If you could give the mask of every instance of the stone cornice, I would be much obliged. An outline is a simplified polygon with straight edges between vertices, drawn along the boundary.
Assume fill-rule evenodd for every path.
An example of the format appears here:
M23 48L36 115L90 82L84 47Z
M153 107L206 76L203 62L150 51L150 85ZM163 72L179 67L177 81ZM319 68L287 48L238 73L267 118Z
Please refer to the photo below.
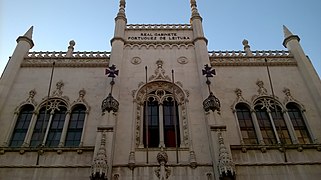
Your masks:
M300 40L299 36L295 35L292 35L284 39L283 44L283 45L286 49L287 46L286 46L288 42L292 40L292 39L296 39L299 43L300 41Z
M192 26L189 24L130 24L126 25L126 30L192 30Z
M210 60L212 66L265 66L267 65L264 59L268 59L268 65L273 66L295 66L298 64L297 63L291 54L287 51L252 51L252 55L247 55L245 51L211 51L213 52L209 52L209 56Z
M30 46L31 49L34 45L34 44L33 40L28 37L24 36L19 36L16 41L18 43L23 40L24 41L28 42Z
M66 56L66 52L43 52L39 51L41 52L31 52L27 54L23 61L21 65L21 67L52 67L52 63L55 62L55 66L58 67L107 67L109 63L110 57L110 53L108 52L75 52L69 57Z

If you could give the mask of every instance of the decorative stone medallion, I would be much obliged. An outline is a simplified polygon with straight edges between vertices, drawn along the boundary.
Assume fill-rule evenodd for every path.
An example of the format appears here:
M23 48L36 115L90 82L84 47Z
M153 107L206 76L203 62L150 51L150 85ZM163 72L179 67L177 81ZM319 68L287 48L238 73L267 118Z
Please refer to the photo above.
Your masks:
M187 64L188 63L188 59L184 56L182 56L178 58L177 61L178 63L183 64Z
M140 64L142 60L140 60L142 59L138 57L134 57L131 59L131 63L135 65L136 65Z

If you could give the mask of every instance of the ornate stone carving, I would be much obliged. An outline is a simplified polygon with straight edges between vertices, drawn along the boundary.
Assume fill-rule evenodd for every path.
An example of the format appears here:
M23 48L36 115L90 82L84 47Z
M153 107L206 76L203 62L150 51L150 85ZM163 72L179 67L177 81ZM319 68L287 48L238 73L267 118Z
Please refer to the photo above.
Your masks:
M138 57L134 57L131 59L131 63L135 65L136 65L140 64L142 60L140 60L142 59Z
M36 90L34 89L29 91L29 96L26 100L21 103L20 104L17 108L16 106L15 113L19 113L20 108L24 105L29 104L33 105L35 108L37 105L37 103L34 99L35 94L36 96Z
M291 94L290 89L286 88L284 88L283 92L284 92L286 96L283 102L284 102L285 105L291 102L293 102L297 104L302 108L300 109L304 111L305 109L303 105L304 104L302 104L294 98L293 97Z
M264 86L264 85L263 81L257 81L257 83L255 84L257 84L259 88L257 92L258 92L259 96L269 95L267 94L267 90Z
M182 56L178 58L177 61L178 63L183 64L187 64L188 63L188 59L184 56Z
M189 159L190 165L193 169L197 167L197 165L196 156L194 151L190 151L190 155Z
M170 81L172 80L166 75L165 76L165 71L162 66L163 66L163 61L159 59L159 60L156 61L157 67L157 69L155 71L155 75L153 75L149 77L149 81L163 80Z
M168 157L167 153L163 151L163 147L160 152L157 155L157 160L159 164L159 168L158 166L155 170L155 173L158 178L162 180L168 179L169 175L170 177L171 172L170 168L166 166L167 160L168 162Z
M140 30L145 29L155 29L159 30L172 29L190 29L191 31L192 27L190 24L128 24L127 26L126 24L126 29L131 29L135 30L136 29Z
M95 158L94 157L94 161L91 167L91 174L90 179L93 180L107 180L108 168L107 156L106 149L106 132L105 130L102 134L101 142L100 147Z
M222 132L219 131L218 134L219 146L220 144L219 153L219 160L218 165L220 177L230 177L234 179L235 177L235 165L224 143L224 140L222 136Z
M143 106L144 102L146 98L146 90L149 95L152 91L153 93L153 98L157 98L159 102L162 102L164 98L171 96L173 95L171 94L167 94L166 91L173 93L173 88L174 90L176 99L178 104L181 106L182 112L181 111L182 120L180 120L182 124L183 130L183 141L186 146L188 146L188 128L186 106L185 100L186 100L184 92L184 91L175 84L174 88L172 83L167 81L158 81L154 82L151 82L146 85L142 87L137 91L136 98L137 107L136 112L136 134L135 132L136 138L135 137L136 142L136 146L138 147L140 143L141 137L140 138L142 122L141 109Z

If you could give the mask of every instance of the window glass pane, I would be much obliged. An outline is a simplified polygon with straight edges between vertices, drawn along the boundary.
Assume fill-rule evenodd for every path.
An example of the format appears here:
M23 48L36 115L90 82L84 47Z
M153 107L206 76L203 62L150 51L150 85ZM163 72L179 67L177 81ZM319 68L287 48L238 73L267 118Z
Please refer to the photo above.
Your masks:
M16 124L11 138L9 146L12 147L20 147L23 143L25 136L28 130L29 125L33 114L34 108L32 105L26 105L22 107L17 118Z
M70 147L74 147L79 146L81 138L84 122L86 114L86 107L83 105L78 105L72 110L71 115L71 121L69 122L66 139L65 144L65 146Z
M269 118L268 113L267 114L265 107L263 110L262 106L259 105L255 107L256 114L257 118L261 133L262 133L263 140L265 143L266 144L276 144L276 138L274 134L272 125Z
M310 135L307 128L300 110L297 105L293 103L288 103L290 104L287 104L288 113L290 117L296 135L299 141L299 143L304 144L308 144L312 142Z
M251 112L250 111L246 106L242 104L238 104L236 107L236 112L238 119L242 136L243 140L245 144L257 144L258 142L257 140L255 131L251 116Z

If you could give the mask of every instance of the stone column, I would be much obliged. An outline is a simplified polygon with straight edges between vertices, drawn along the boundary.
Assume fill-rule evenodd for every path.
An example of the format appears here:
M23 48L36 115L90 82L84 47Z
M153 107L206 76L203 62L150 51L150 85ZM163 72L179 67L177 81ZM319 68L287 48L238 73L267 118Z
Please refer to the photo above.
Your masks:
M163 105L161 102L159 105L159 137L160 141L159 143L159 147L165 147L164 138L164 131L163 116Z
M71 112L69 111L67 111L65 119L63 128L62 133L60 138L59 147L63 147L65 143L65 139L67 134L68 127L71 115Z

